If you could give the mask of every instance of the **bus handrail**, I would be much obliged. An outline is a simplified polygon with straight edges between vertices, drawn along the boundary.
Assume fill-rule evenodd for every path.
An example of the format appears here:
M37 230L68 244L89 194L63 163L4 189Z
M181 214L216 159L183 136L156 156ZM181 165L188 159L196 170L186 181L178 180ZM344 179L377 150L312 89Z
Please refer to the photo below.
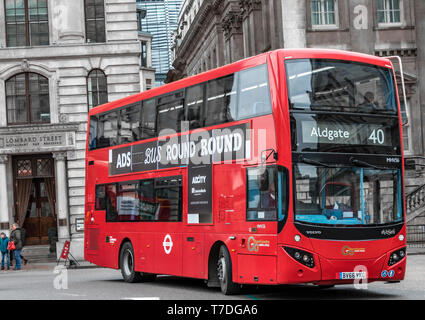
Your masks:
M408 124L409 118L409 113L407 104L406 93L404 77L404 73L403 68L402 61L400 56L387 56L384 58L391 59L395 59L398 61L400 68L400 72L402 87L403 97L405 109L406 117L406 121L402 123L402 126L404 126Z

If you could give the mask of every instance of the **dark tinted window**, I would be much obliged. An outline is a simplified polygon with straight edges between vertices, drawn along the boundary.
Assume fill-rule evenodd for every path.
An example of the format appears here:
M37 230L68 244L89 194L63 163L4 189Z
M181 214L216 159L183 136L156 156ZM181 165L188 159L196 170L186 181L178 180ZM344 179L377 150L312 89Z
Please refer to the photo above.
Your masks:
M104 202L105 202L106 217L106 221L109 222L113 221L117 221L118 217L117 206L117 188L116 184L109 184L105 186L105 198ZM96 202L98 202L97 199Z
M98 185L95 190L96 194L95 199L95 210L105 210L106 208L106 185Z
M151 99L149 100L143 101L142 109L141 132L141 138L143 139L155 137L156 135L155 128L156 130L156 110L155 99Z
M156 201L158 206L157 211L156 220L161 221L182 221L182 184L181 177L168 177L162 178L155 179L155 185Z
M186 93L186 97L185 101L187 112L187 120L189 124L190 129L194 129L199 128L203 126L202 113L204 102L204 91L205 85L201 84L187 88Z
M235 77L233 73L232 75L209 81L207 84L207 93L205 119L205 126L223 123L236 120L236 105L237 93Z
M117 112L111 112L99 115L97 130L97 148L107 147L116 145L117 143L118 127L118 123Z
M120 113L121 113L120 118L120 143L124 144L136 141L140 139L140 112L141 108L140 107L140 103L138 103L121 110Z
M89 150L96 149L97 147L97 132L98 120L97 116L91 116L90 119L89 138L88 145L89 143Z
M155 215L157 211L157 205L155 197L154 180L141 180L139 183L139 204L140 220L149 221L155 221Z
M172 130L176 132L180 132L181 123L184 119L184 109L183 100L179 100L181 101L176 101L172 102L162 105L157 108L158 116L157 114L158 120L158 135L162 135L161 132L163 130Z
M286 68L290 108L294 110L317 110L370 113L390 113L395 114L396 110L393 75L391 69L377 66L346 61L314 59L298 59L285 61Z
M96 186L96 210L106 210L106 222L113 222L146 221L182 221L182 180L180 176L167 177L154 179L109 184Z

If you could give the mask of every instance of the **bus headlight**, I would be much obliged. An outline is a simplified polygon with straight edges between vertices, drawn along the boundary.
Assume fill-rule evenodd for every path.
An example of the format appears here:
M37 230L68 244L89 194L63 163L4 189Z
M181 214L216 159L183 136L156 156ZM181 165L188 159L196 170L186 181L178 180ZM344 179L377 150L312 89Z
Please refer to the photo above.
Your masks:
M399 249L391 253L388 263L389 266L391 266L397 263L403 259L405 257L406 253L406 248L401 248L403 249Z
M302 250L289 247L284 247L284 250L293 258L300 263L310 268L314 268L315 264L314 259L312 254L308 252Z

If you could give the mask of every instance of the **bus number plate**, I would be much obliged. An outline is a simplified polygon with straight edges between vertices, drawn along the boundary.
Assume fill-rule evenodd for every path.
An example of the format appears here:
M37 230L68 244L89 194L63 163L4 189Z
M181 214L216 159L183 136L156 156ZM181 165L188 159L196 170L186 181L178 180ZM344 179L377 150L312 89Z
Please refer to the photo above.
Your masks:
M339 275L339 279L344 280L349 280L362 279L366 279L367 277L367 276L366 272L340 272Z

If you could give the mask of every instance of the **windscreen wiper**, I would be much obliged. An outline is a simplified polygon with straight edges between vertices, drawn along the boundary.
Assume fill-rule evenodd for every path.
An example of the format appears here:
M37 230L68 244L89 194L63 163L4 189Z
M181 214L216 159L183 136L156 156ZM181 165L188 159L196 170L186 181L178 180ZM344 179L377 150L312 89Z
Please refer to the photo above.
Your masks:
M299 162L302 162L308 164L317 165L329 168L335 168L335 166L333 166L323 163L319 161L314 160L305 158L302 156L301 155L298 159Z
M379 170L393 170L394 168L385 167L377 166L374 165L367 162L356 159L353 157L352 157L348 160L353 164L360 165L372 168Z

